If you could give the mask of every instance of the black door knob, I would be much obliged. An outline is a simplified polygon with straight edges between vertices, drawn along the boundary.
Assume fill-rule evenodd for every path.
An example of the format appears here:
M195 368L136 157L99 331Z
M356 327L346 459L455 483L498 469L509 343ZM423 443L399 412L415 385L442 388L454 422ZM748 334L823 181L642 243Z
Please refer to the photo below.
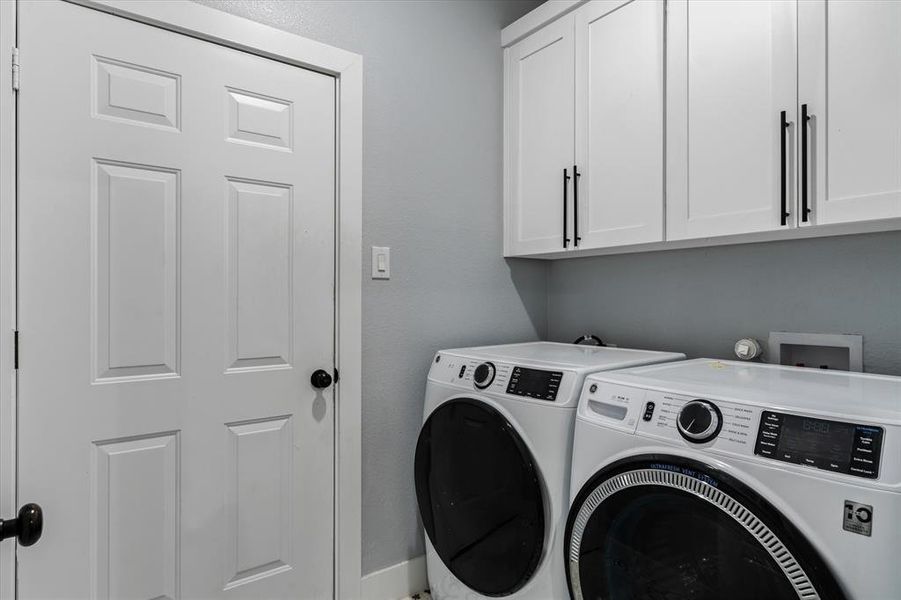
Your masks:
M0 540L12 537L17 538L20 545L25 546L31 546L39 540L42 534L43 522L42 510L38 504L30 503L22 506L18 512L17 518L6 520L0 520Z
M320 389L328 388L332 383L332 376L326 370L318 369L312 373L310 380L313 387Z

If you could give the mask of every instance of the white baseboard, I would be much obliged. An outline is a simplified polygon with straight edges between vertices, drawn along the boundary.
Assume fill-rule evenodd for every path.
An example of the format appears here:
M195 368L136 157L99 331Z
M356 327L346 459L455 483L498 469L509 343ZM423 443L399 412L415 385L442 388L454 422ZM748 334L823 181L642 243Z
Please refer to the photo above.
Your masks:
M428 586L426 568L425 556L422 555L366 575L362 579L362 595L365 600L397 600L425 590Z

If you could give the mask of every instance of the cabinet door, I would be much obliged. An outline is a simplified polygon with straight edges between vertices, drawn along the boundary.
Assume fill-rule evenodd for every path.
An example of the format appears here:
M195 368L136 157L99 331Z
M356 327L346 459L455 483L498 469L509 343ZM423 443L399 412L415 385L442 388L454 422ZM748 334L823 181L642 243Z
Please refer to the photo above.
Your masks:
M792 0L675 0L668 4L667 45L667 239L684 239L772 230L792 226L794 214L782 223L782 189L786 194L786 206L790 208L794 191L792 151L795 127L782 127L781 111L786 111L786 121L796 122L796 2ZM782 162L781 135L787 133L785 163Z
M901 2L894 0L808 0L799 4L799 77L800 103L806 104L811 117L807 124L809 152L808 180L808 202L813 211L808 221L821 224L901 217Z
M506 50L505 78L506 113L505 118L505 255L512 256L557 251L572 245L572 209L564 206L572 183L564 179L564 168L571 177L574 160L574 72L573 19L570 13ZM568 222L564 224L564 212Z
M579 169L577 219L574 243L581 249L659 241L663 239L664 109L664 2L594 0L575 12L576 80L576 163Z

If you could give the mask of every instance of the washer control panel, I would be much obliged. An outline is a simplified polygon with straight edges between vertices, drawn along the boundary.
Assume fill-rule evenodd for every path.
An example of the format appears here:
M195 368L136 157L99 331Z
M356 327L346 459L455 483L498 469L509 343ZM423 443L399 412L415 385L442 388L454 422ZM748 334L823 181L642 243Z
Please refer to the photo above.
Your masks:
M732 453L750 455L753 451L753 433L757 416L756 409L726 402L715 401L602 382L592 388L593 382L589 381L583 389L579 412L583 417L608 427L699 447L715 447Z
M684 439L693 443L705 443L715 438L719 433L722 426L722 415L718 407L712 402L700 399L688 401L681 409L677 418L677 429Z
M770 411L762 411L754 454L772 459L870 479L878 477L884 429L880 427L850 423Z
M675 440L678 439L691 445L704 447L713 446L728 451L741 454L750 454L753 442L752 434L756 415L752 408L720 401L714 401L651 391L647 391L646 403L653 403L656 407L648 419L642 419L637 428L639 433Z
M589 376L583 387L578 410L579 419L609 428L697 450L719 452L763 462L777 461L812 469L869 480L901 490L901 461L891 459L901 455L901 426L890 424L878 425L785 412L726 400L702 398L594 380Z

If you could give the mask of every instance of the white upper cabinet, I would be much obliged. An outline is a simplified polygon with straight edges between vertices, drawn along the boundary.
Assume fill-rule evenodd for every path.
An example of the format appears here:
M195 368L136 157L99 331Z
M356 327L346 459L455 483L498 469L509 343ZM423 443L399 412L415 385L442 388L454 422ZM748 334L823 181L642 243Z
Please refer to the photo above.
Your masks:
M901 229L901 0L564 0L547 2L501 31L505 55L505 255L548 258L781 239Z
M511 256L550 252L564 249L572 245L571 177L574 163L574 73L573 18L570 14L537 31L507 50L505 62L505 255Z
M826 224L901 217L901 2L894 0L806 0L799 5L800 60L799 77L799 101L811 118L807 121L808 173L801 172L802 192L806 178L809 214L807 223Z
M586 249L659 241L663 240L664 184L664 3L648 1L594 0L575 11L575 102L576 128L575 139L577 178L574 182L575 247Z
M667 239L687 239L773 230L793 226L794 214L793 156L797 102L796 17L797 3L793 0L676 0L668 2L667 59Z

